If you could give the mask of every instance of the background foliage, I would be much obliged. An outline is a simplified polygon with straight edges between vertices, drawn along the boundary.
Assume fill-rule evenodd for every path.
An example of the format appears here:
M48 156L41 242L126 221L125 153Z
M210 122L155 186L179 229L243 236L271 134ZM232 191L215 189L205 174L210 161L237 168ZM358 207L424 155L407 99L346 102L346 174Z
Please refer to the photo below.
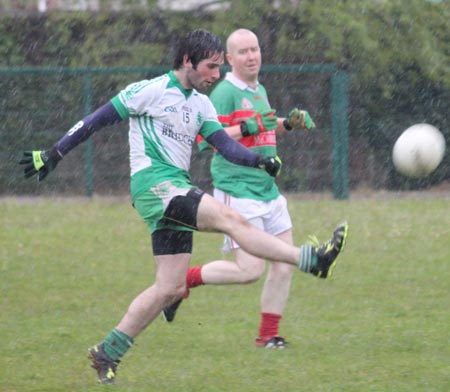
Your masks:
M414 123L427 122L437 126L444 134L449 146L450 134L448 107L450 96L450 9L448 0L439 2L415 0L373 1L279 1L277 8L265 1L240 2L232 0L229 8L212 12L199 9L190 13L158 10L131 12L69 13L57 12L0 16L0 55L2 67L44 66L70 67L147 66L171 66L171 54L169 48L185 30L201 27L208 29L224 38L236 28L245 26L256 32L259 37L265 64L333 63L351 74L350 109L350 185L401 189L423 187L450 179L450 159L447 153L444 162L430 178L418 181L408 180L394 173L390 157L393 142L403 130ZM7 170L0 171L1 193L25 191L16 180L21 171L11 165L25 147L44 148L60 136L84 114L81 101L82 83L78 78L66 78L59 75L60 79L13 77L0 79L0 87L4 93L0 98L0 136L2 164ZM279 77L262 76L261 80L266 86L279 115L285 115L293 105L300 105L310 111L320 128L314 135L294 135L280 141L280 151L287 171L280 179L281 186L289 190L320 190L330 188L329 147L329 79L312 73ZM105 78L98 77L95 83L94 107L102 103L131 81L129 74ZM99 144L111 138L127 139L105 131L96 136L96 165L111 165ZM205 157L199 157L193 168L200 171L195 181L206 183ZM104 187L95 185L98 192L115 187L106 182ZM82 161L82 151L74 153L73 162ZM125 157L125 149L109 154ZM118 168L126 176L127 168ZM52 83L50 91L44 89ZM35 187L32 192L42 192Z

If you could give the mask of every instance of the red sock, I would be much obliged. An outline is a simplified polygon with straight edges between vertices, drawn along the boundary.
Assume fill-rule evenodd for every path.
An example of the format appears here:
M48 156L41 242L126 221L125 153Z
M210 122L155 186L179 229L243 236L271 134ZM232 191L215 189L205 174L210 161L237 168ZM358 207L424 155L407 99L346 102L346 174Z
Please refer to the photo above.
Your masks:
M189 289L192 288L199 286L204 284L201 276L201 272L202 266L196 266L188 269L186 280L187 292L184 298L187 298L189 294Z
M186 292L184 296L182 297L185 299L189 297L189 291L190 289L204 284L201 276L201 272L202 266L196 266L188 269L187 275L186 278Z
M270 338L278 335L279 323L282 317L281 315L277 314L270 313L266 313L262 312L261 315L261 321L259 331L259 336L264 339L265 338Z

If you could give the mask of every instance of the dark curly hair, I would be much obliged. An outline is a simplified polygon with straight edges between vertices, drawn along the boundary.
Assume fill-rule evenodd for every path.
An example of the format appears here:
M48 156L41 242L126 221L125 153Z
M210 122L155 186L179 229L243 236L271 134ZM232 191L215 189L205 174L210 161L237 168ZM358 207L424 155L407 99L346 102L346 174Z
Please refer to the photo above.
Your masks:
M224 48L220 39L209 31L202 29L197 29L190 32L176 42L175 53L173 64L173 69L177 70L181 68L183 64L183 59L186 54L195 69L200 61L208 58L217 53L218 54L224 52Z

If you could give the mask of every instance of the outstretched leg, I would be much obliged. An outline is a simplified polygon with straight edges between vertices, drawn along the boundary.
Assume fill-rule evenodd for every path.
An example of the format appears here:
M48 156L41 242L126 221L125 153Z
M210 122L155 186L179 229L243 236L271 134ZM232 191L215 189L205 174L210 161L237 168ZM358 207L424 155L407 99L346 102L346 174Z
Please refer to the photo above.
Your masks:
M260 258L274 260L297 266L299 265L301 252L299 247L295 247L284 242L280 239L272 235L268 234L249 223L246 219L231 208L221 203L206 193L202 198L198 208L197 219L197 226L200 231L204 231L221 232L228 235L238 242L241 248L252 255Z

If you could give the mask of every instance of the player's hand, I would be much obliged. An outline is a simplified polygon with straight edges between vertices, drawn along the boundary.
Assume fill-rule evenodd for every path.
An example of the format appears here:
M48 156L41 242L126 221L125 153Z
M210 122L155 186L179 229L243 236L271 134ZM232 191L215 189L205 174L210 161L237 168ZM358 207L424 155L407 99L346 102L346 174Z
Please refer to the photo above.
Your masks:
M282 162L279 156L274 156L276 157L264 157L259 160L258 165L259 168L266 171L270 176L274 177L278 176L281 171L282 163Z
M247 120L241 123L241 132L242 136L257 135L261 132L277 129L277 117L275 114L275 110L269 109L261 112L256 112Z
M53 148L49 150L39 151L25 151L22 158L19 163L20 164L25 165L24 172L25 178L28 178L38 173L38 181L43 180L48 174L51 171L55 168L57 164L62 158L62 157L56 149L57 148Z
M283 124L285 129L289 131L293 129L304 129L309 130L315 128L315 124L311 117L307 111L298 109L299 108L294 108L289 112L288 117L284 120Z

